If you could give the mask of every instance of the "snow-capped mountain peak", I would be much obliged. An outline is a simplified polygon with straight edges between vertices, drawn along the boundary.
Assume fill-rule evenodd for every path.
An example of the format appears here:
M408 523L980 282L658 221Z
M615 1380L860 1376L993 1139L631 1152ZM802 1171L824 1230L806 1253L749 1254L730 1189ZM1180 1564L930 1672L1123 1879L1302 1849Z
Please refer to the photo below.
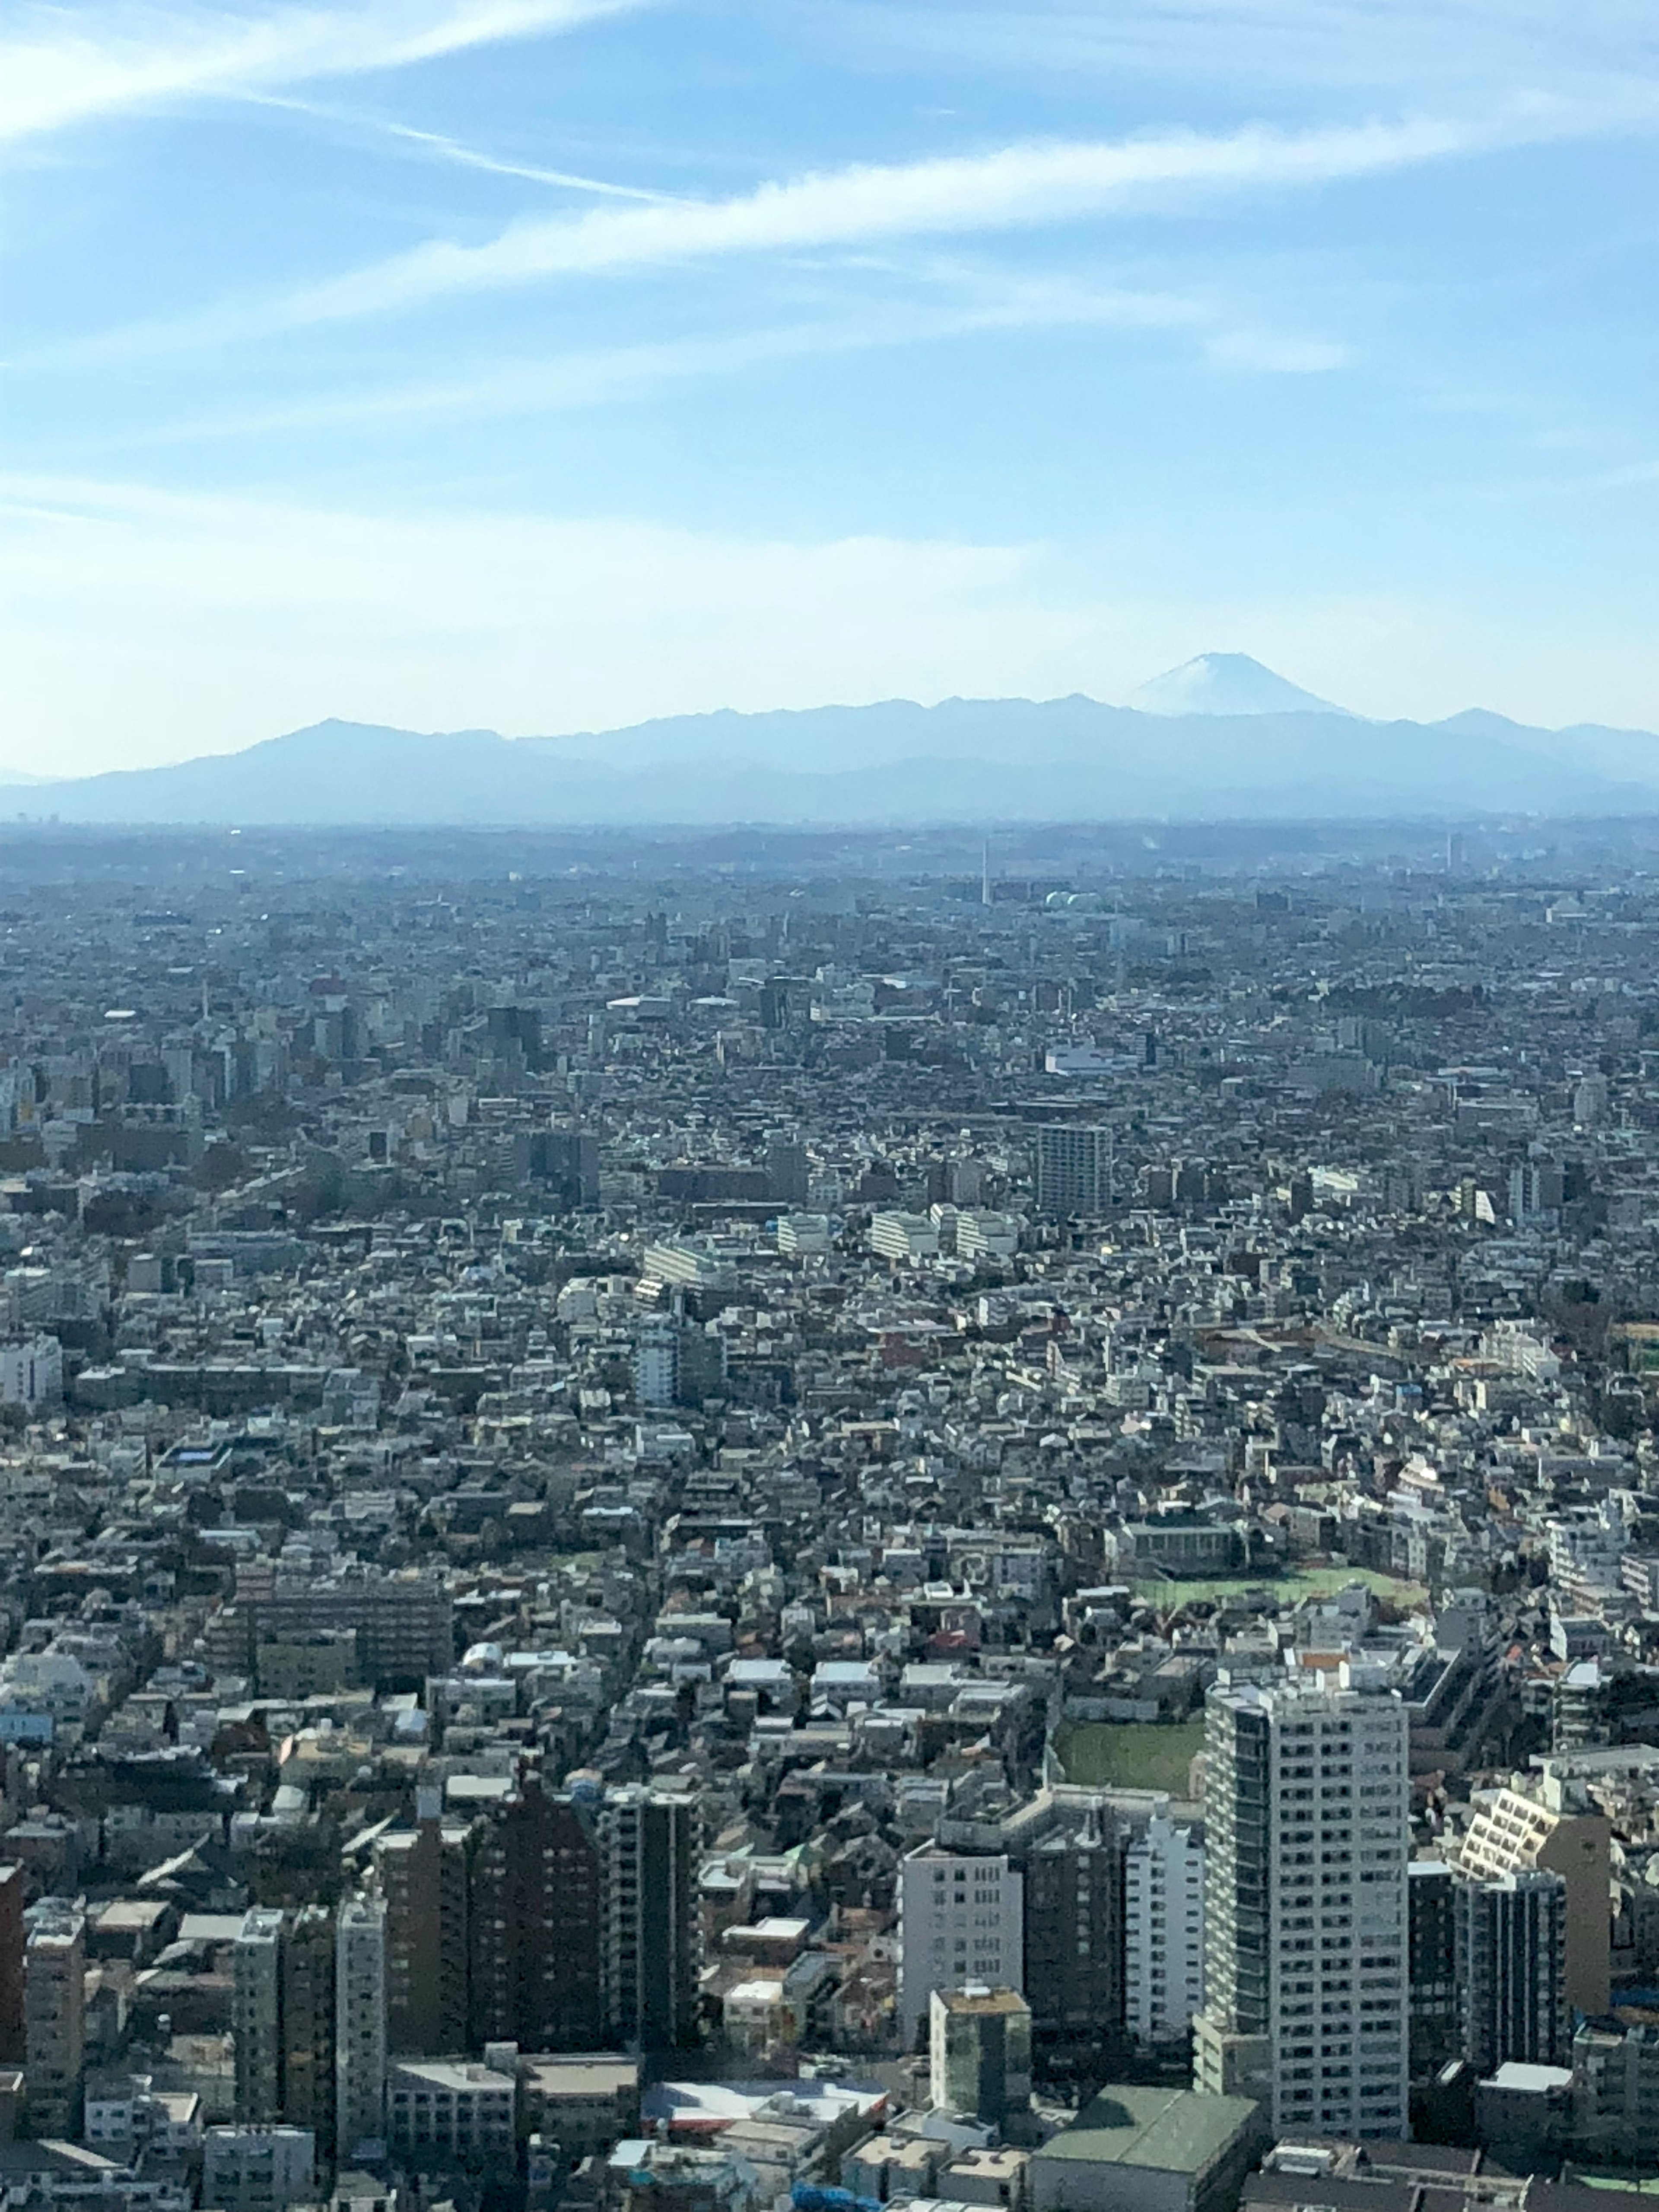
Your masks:
M1246 654L1206 653L1150 681L1131 695L1126 704L1139 712L1169 717L1188 715L1234 716L1293 713L1345 714L1348 711L1299 688Z

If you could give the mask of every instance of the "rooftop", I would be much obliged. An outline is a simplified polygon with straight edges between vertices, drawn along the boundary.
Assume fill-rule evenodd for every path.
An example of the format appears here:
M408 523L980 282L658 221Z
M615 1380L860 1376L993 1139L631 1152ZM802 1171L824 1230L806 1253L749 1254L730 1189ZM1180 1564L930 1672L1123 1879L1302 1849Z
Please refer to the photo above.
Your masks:
M1188 2090L1113 2085L1103 2089L1081 2112L1077 2120L1035 2153L1036 2159L1110 2164L1192 2174L1203 2172L1256 2117L1260 2109L1254 2100L1202 2094Z

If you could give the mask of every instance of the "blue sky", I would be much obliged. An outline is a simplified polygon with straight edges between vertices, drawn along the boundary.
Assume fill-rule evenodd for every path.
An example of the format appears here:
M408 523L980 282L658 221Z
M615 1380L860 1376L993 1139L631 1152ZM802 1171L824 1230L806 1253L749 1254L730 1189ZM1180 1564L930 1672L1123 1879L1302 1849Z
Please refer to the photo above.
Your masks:
M1643 0L598 0L0 1L0 761L76 772L233 747L330 714L422 726L557 732L701 708L1085 690L1108 699L1202 649L1246 650L1362 712L1437 716L1476 702L1534 720L1659 723L1654 520L1659 23Z

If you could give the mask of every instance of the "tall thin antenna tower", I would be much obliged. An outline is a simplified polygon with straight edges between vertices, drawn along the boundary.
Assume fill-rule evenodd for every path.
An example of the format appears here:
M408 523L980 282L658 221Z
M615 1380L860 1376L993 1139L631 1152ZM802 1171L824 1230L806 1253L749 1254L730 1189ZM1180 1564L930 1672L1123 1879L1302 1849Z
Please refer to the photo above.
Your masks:
M982 849L981 902L982 907L988 908L993 904L990 863L990 845L988 837L984 840Z

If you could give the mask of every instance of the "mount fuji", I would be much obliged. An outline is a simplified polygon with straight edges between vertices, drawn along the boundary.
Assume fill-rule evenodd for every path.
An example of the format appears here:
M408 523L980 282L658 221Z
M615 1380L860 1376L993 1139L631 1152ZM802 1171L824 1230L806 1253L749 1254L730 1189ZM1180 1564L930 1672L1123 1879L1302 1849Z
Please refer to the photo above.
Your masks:
M1160 716L1237 716L1302 713L1345 715L1349 712L1300 688L1244 653L1206 653L1139 687L1125 703L1136 712Z

